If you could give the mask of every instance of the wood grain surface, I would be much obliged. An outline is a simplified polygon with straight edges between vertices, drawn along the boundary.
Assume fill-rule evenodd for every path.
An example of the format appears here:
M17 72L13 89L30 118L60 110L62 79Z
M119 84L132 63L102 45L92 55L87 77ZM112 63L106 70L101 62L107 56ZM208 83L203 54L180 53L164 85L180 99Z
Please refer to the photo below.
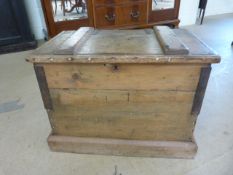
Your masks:
M170 141L172 142L166 141L145 141L131 140L109 139L101 139L91 138L73 137L50 135L48 138L48 143L51 150L56 151L68 152L86 154L97 154L112 155L125 156L152 157L187 158L193 158L197 151L197 147L196 143L192 142L176 142Z
M191 111L194 92L164 91L134 91L130 90L126 91L118 90L91 90L51 89L50 91L54 106L54 110L49 112L49 116L52 120L53 129L53 133L60 135L88 137L113 138L149 140L171 140L188 141L192 140L192 136L193 122L195 118L191 116Z
M195 91L198 83L200 71L200 65L188 65L184 66L180 65L164 65L142 64L143 65L135 64L121 64L117 65L113 64L70 64L66 65L58 64L54 65L52 64L48 64L44 66L49 88L68 88L91 89L116 89L123 90L127 89L136 90L166 90Z
M74 43L77 43L80 37L75 37L71 39L70 38L74 33L74 31L64 32L33 52L27 60L36 63L159 63L157 64L164 63L174 64L181 63L190 63L203 64L216 63L220 62L220 57L202 42L193 35L186 31L181 29L176 29L173 31L177 36L177 37L185 46L189 48L189 55L164 55L154 33L153 29L141 29L139 30L93 30L90 35L86 40L82 40L82 44L78 43L77 48ZM58 51L61 47L65 52ZM61 54L54 55L57 51ZM85 32L79 32L81 33L85 36ZM75 48L72 52L70 48Z
M155 32L159 42L163 50L165 55L188 55L189 53L189 49L187 48L170 28L166 26L155 26L154 29Z

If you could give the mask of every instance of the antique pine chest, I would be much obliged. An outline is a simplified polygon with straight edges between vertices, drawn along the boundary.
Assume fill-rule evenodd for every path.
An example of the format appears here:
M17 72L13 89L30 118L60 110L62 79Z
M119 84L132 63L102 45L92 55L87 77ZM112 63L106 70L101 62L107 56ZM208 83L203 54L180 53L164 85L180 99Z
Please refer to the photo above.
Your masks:
M182 29L176 29L172 30L166 27L155 27L151 29L127 30L96 30L92 28L82 28L77 31L69 31L63 32L36 50L28 59L34 66L45 109L47 110L52 129L51 133L48 138L48 143L51 150L56 151L95 154L104 154L130 156L167 157L192 158L198 149L193 136L196 120L201 108L211 69L211 64L220 62L220 57L193 35Z

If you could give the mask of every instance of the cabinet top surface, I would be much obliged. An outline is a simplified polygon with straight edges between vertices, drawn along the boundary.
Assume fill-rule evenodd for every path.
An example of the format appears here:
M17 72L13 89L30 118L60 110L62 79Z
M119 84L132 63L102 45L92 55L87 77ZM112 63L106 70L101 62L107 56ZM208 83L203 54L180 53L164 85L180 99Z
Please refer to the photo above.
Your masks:
M81 28L76 31L66 31L61 33L34 51L27 60L34 63L65 63L69 62L80 63L216 63L220 61L220 57L211 49L193 35L182 29L176 29L172 30L165 27L154 27L154 29L123 30L96 30L92 28Z

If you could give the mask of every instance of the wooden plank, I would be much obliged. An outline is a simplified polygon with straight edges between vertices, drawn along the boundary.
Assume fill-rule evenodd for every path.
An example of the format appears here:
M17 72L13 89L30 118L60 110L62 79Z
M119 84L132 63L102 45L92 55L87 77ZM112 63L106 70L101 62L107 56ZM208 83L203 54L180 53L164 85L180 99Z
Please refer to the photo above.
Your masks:
M161 117L176 115L174 114L183 115L190 114L191 109L193 104L189 103L188 104L182 103L171 103L168 106L169 102L163 103L157 103L159 102L140 104L142 103L128 103L127 105L127 102L115 103L113 106L112 103L101 104L95 103L97 104L80 104L66 105L60 104L56 101L56 106L54 105L55 110L57 111L57 115L62 117L64 115L70 116L83 115L85 116L90 115L96 116L98 114L100 117L103 116L109 117L114 116L112 117L122 116L122 117L127 115L130 117L136 116L138 114L139 118L147 115L149 117L156 118L157 116ZM61 115L58 114L59 111Z
M173 30L166 26L155 26L154 29L156 35L163 50L165 55L185 55L189 54L189 50L179 39L173 31Z
M192 114L196 116L199 115L203 101L204 97L208 82L211 70L211 66L207 66L209 67L203 67L201 70L200 77L196 92L195 97L193 102L192 113Z
M172 91L156 91L134 90L97 90L75 89L50 89L50 91L51 97L62 105L71 105L75 104L78 105L91 104L96 105L101 104L105 104L128 103L167 103L169 106L169 103L173 102L180 103L190 103L193 101L194 93L196 92Z
M192 137L193 118L190 113L194 94L194 92L158 91L149 92L145 91L137 91L103 90L73 90L51 89L50 91L54 106L54 110L49 112L49 116L52 121L53 133L60 134L60 135L98 137L152 140L176 140L189 141Z
M218 54L214 51L203 42L196 36L192 33L184 29L174 29L174 32L185 45L189 48L190 54L195 55L216 55Z
M196 89L200 72L200 65L160 65L144 64L140 65L136 64L121 64L117 65L113 64L74 64L64 65L58 64L54 65L50 64L44 65L44 66L49 88L68 88L91 89L114 89L125 90L129 89L136 90L166 90L193 91Z
M106 64L104 63L113 64L167 64L200 64L219 63L221 59L220 56L216 55L163 55L135 54L118 54L115 53L111 54L101 54L69 55L32 55L26 60L33 63L55 64L68 63L73 63L101 64Z
M46 78L43 66L39 65L34 65L34 69L36 74L37 79L40 90L44 105L45 109L52 110L53 108L52 102L51 100L49 91Z
M147 54L152 55L152 54L157 55L162 54L162 51L153 31L154 30L148 29L144 29L146 30L95 30L89 39L83 42L82 47L76 46L74 49L74 55L86 54L99 55L110 55L108 54L123 55L121 54L128 55L135 54L139 55L143 55Z
M64 42L57 48L52 52L56 55L73 55L73 51L74 47L81 47L81 46L94 30L93 28L87 27L82 27L67 38L65 42Z
M60 110L58 111L50 113L50 119L52 119L53 133L59 135L63 135L81 137L113 138L126 139L147 140L151 140L188 141L192 140L193 119L190 114L182 115L172 114L157 114L156 112L134 111L130 112L130 111L125 112L123 111L96 111L88 112L86 109L86 113L83 111L77 112L77 115L59 114Z
M63 32L62 32L55 37L50 40L37 49L31 54L34 55L53 55L53 51L57 49L57 48L61 46L61 44L67 40L70 36L72 36L75 31L65 31ZM48 57L51 58L51 57L52 56Z
M57 151L77 153L84 154L101 154L108 155L127 156L150 157L160 157L181 158L193 158L197 151L197 147L196 143L192 142L158 141L146 141L130 140L112 139L96 138L92 138L74 137L62 136L50 135L48 138L48 142L49 146L52 151Z

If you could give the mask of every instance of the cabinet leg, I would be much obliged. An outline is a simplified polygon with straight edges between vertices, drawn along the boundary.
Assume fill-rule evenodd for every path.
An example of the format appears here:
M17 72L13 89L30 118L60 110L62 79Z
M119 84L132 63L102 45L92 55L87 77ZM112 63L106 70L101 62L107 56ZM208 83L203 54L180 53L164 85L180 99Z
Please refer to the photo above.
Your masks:
M204 19L205 13L205 8L202 13L201 24L202 24Z

